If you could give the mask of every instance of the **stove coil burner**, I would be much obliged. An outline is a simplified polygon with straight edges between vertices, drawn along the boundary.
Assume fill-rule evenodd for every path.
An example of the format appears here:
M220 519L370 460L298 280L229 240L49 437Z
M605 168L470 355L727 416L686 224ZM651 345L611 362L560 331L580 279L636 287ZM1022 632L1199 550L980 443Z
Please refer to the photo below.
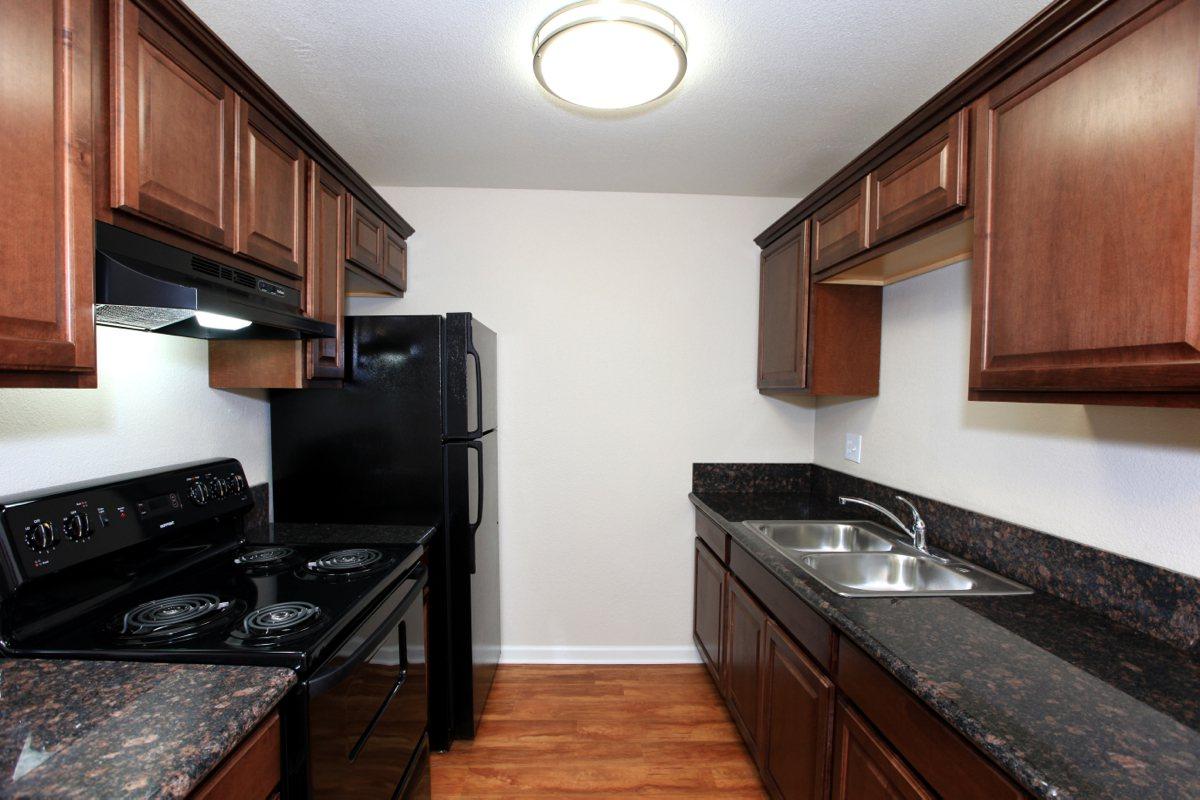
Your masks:
M341 575L358 573L370 570L379 564L383 559L383 555L379 550L364 548L355 548L331 552L307 564L308 569L314 572L325 574Z
M261 608L247 615L233 635L249 644L273 644L285 639L304 633L319 625L323 621L320 607L307 602L298 601L278 603Z
M148 644L172 642L194 637L214 626L237 609L236 604L209 594L188 594L153 600L135 607L125 614L119 624L119 634L128 640Z
M271 547L253 550L243 554L234 559L235 564L246 567L265 568L279 565L295 555L295 551L288 547Z

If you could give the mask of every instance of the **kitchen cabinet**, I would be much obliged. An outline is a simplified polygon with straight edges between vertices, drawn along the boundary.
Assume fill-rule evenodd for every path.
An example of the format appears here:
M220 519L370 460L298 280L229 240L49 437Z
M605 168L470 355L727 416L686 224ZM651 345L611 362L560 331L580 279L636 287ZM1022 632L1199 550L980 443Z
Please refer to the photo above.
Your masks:
M934 800L935 795L928 791L894 751L844 702L838 702L836 728L836 763L832 797L836 800Z
M92 264L94 259L92 202L93 182L92 95L93 37L93 0L11 0L0 5L0 164L4 164L0 202L0 321L0 386L92 387L96 386Z
M724 679L727 702L734 720L753 754L757 752L763 648L766 623L766 614L752 596L742 588L738 582L731 578L726 581L725 605L726 609L725 646L723 652Z
M812 218L813 259L813 272L820 272L866 250L870 244L868 236L868 181L865 179L856 183L850 188L815 211Z
M278 712L272 712L268 719L260 724L216 769L190 796L190 800L264 800L277 797L282 775L280 718Z
M1200 127L1200 0L1133 1L1113 3L984 94L976 103L978 184L970 386L972 399L1200 406L1200 332L1196 312L1200 299L1200 254L1195 234L1200 202L1200 173L1196 143Z
M112 117L112 205L119 210L145 217L228 251L234 248L235 99L233 90L217 73L130 0L113 0L111 22L114 45L111 53L113 78Z
M348 222L346 241L346 262L349 269L348 284L357 293L368 294L381 293L403 295L407 288L407 244L405 238L393 229L351 195L349 199Z
M385 230L383 222L373 213L359 203L352 197L350 203L346 258L348 262L372 273L382 274L385 255Z
M319 165L310 162L309 189L308 246L309 262L307 288L308 313L315 318L337 326L337 337L307 342L307 379L340 379L344 374L343 351L345 265L343 261L347 196L346 190Z
M391 229L385 229L384 254L382 276L386 282L395 287L402 293L407 289L407 242Z
M760 754L762 777L774 795L785 800L819 800L828 796L832 749L833 710L835 693L834 684L824 673L778 625L768 619L764 641Z
M721 648L723 626L722 617L724 602L726 572L723 564L716 559L701 540L697 539L695 543L693 636L703 661L715 680L719 683L722 663Z
M806 221L791 235L762 252L760 267L758 389L764 392L801 392L812 395L872 396L878 393L879 354L882 306L882 290L875 286L813 284L810 276L810 223Z
M240 97L235 97L238 143L235 205L237 209L237 252L296 278L304 278L305 220L305 189L308 159L298 145Z

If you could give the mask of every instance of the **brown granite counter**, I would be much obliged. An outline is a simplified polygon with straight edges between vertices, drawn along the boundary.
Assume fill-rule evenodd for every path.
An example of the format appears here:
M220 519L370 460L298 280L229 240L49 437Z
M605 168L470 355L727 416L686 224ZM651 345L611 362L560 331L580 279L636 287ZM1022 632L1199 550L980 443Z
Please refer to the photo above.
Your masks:
M278 704L296 680L292 670L242 666L10 659L0 661L0 798L40 799L45 798L183 798Z

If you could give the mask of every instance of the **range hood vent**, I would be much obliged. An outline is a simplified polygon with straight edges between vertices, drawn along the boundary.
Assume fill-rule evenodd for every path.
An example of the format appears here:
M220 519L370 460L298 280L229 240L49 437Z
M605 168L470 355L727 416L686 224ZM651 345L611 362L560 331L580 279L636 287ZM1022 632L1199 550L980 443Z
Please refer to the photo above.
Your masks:
M288 339L334 337L335 326L303 316L300 312L300 291L289 286L266 280L247 272L105 223L96 223L96 299L95 316L97 324L199 338Z

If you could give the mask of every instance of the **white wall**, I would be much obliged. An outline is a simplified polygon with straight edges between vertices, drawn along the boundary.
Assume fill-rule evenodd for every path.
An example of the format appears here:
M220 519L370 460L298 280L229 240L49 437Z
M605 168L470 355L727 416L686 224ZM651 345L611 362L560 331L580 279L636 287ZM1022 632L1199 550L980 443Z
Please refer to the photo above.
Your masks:
M881 386L878 399L820 400L816 414L816 460L820 464L1181 572L1200 577L1200 411L1067 405L967 402L970 311L970 263L962 263L884 289ZM845 432L863 433L863 460L860 466L843 459Z
M208 389L207 345L203 341L101 327L97 329L99 389L0 389L0 496L72 482L213 457L231 456L241 459L251 484L269 480L269 407L263 393L236 393Z
M349 313L437 313L469 310L499 335L500 507L505 660L694 660L690 638L692 510L686 499L693 461L809 461L813 453L813 408L761 398L755 390L757 249L751 239L792 204L784 199L539 191L383 188L382 193L418 230L410 245L410 296L403 300L354 299Z

